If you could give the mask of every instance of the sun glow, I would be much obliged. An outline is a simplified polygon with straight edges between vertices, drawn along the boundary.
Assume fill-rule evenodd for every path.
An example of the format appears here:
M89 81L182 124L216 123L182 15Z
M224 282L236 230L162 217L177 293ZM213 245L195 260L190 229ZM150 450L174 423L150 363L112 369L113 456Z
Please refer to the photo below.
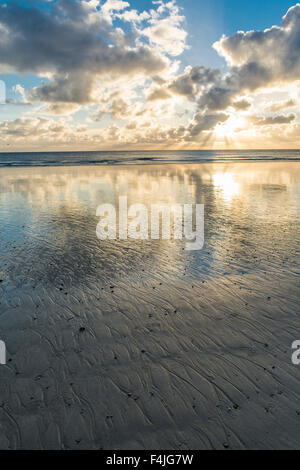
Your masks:
M240 184L236 182L232 173L223 173L219 172L215 174L214 174L213 178L214 186L222 191L223 198L228 201L231 201L233 197L237 196L239 194L240 188Z
M242 128L244 124L244 119L240 117L232 115L228 118L228 120L223 123L217 125L214 131L215 135L219 138L224 138L233 137L237 130L238 129Z

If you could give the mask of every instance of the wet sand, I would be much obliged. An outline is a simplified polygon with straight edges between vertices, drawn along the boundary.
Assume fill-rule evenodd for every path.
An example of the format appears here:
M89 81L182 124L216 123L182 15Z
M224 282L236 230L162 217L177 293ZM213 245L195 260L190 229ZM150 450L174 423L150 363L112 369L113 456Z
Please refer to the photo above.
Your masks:
M299 314L300 164L288 162L222 164L27 168L0 168L0 337L7 345L7 364L0 366L0 449L291 449L300 447L300 368L291 363L291 343L300 338ZM197 252L186 252L183 241L99 241L96 236L96 207L105 202L115 203L120 195L127 195L130 203L205 203L205 248Z

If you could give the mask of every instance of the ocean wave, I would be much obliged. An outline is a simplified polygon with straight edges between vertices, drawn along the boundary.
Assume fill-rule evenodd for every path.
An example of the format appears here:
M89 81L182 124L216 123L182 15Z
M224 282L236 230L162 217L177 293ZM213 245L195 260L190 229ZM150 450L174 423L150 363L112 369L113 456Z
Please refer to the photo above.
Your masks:
M146 165L152 164L193 163L225 162L238 161L300 161L300 150L255 150L231 151L227 150L221 151L203 151L157 151L127 152L123 151L115 152L35 152L31 153L27 152L19 153L0 153L0 167L20 167L43 166L72 166L95 165L124 165L133 164Z

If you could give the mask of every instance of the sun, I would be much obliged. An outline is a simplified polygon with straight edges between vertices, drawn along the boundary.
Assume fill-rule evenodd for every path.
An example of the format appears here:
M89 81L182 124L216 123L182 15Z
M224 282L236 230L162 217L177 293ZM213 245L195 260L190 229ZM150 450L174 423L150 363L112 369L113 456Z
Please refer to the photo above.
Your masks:
M226 138L234 136L237 130L244 126L243 125L243 120L242 118L237 116L231 115L227 120L226 122L218 124L215 129L214 132L215 136L219 138Z

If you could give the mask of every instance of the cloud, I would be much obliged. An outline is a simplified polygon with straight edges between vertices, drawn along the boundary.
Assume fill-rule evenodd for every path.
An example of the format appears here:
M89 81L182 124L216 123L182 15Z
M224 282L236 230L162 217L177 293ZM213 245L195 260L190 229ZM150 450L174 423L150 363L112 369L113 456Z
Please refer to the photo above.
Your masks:
M156 12L152 12L152 16L149 20L150 25L142 30L141 34L149 39L150 45L156 46L161 50L172 56L179 56L187 47L186 43L187 33L182 26L186 18L180 14L180 10L175 0L171 0L167 4L160 0L156 2L159 6Z
M285 115L279 115L272 117L263 117L253 116L251 119L254 124L262 126L267 125L276 125L289 124L296 119L296 115L292 113L291 114Z
M72 125L66 118L55 119L43 117L23 117L7 121L0 123L0 129L2 149L8 146L19 151L29 150L59 150L59 148L66 149L70 149L70 146L74 146L81 145L85 146L89 144L90 137L94 137L88 133L86 125Z
M251 103L245 99L244 99L237 101L232 104L235 110L240 111L244 111L248 110L251 106Z
M36 117L38 118L19 118L15 120L11 121L7 121L0 124L0 129L2 137L8 136L12 136L15 138L19 138L23 139L29 137L32 139L43 136L49 137L54 134L62 134L67 128L63 122L64 121L56 121L45 118Z
M147 98L148 101L164 100L169 99L173 96L165 89L163 88L156 88L152 90L151 91L148 95Z
M258 90L292 83L300 78L300 3L288 10L282 21L280 26L274 26L263 31L240 31L229 37L224 36L213 45L220 56L224 57L228 65L228 73L224 75L217 71L201 68L200 80L191 78L190 74L194 72L195 68L190 68L186 73L174 80L174 83L170 85L173 91L184 94L192 100L197 100L199 109L210 111L224 111L230 106L240 110L242 104L247 104L241 102L240 97L248 93L253 93Z
M200 108L206 108L213 111L218 110L223 110L230 106L234 95L231 89L224 88L218 87L213 87L201 96L198 102Z
M28 94L30 100L51 103L66 103L70 104L74 103L83 104L91 102L91 96L92 88L95 78L88 72L83 71L75 74L70 75L67 73L63 76L59 75L52 78L51 82L45 83L43 85L33 88Z
M122 0L107 0L101 9L103 16L108 23L111 24L113 23L112 18L114 12L119 12L125 9L131 5L127 2Z
M149 75L162 72L168 66L168 59L159 52L144 44L130 44L131 39L121 29L112 27L113 11L122 9L129 5L126 1L108 0L99 10L97 2L82 2L78 0L59 0L54 3L49 3L48 8L27 7L16 1L1 5L0 28L3 32L0 44L0 56L1 72L35 73L51 80L32 90L28 95L31 100L50 102L78 103L82 104L93 102L92 92L99 78L104 75L132 77L137 74Z
M274 26L263 31L240 31L229 37L223 36L214 46L218 53L225 58L228 64L232 67L245 67L255 63L255 67L260 68L265 71L265 76L269 76L272 81L291 80L299 78L300 64L300 45L299 41L300 23L300 4L297 4L288 10L287 14L283 18L280 26Z
M186 140L191 139L205 131L215 129L216 125L224 122L230 117L226 113L206 114L196 113L193 118L192 122L190 124L187 129L188 135L187 133Z
M187 97L192 100L194 100L201 90L205 89L209 86L211 86L221 80L221 74L220 70L216 69L206 68L202 66L193 66L195 67L187 66L183 74L182 74L177 77L170 83L169 88L173 93Z
M295 6L291 7L283 18L280 26L273 26L263 31L240 31L233 35L228 37L223 35L221 39L214 44L214 47L220 55L226 59L231 71L231 82L236 84L240 90L247 90L252 91L260 87L269 86L280 83L293 81L299 79L300 73L300 43L299 39L300 29L300 4L296 4Z
M55 103L50 103L45 110L45 114L61 115L65 115L72 114L77 111L81 108L80 104L72 103L67 103L53 102Z
M196 147L212 143L212 139L224 148L225 134L247 142L262 142L265 135L269 144L280 140L298 142L297 132L299 128L296 115L289 108L296 107L300 76L300 3L290 8L279 26L273 26L263 31L240 31L230 36L223 36L213 46L227 62L226 71L197 65L181 68L180 55L188 47L184 16L174 0L154 1L152 7L145 11L131 8L130 1L116 0L51 0L45 5L39 1L30 2L29 9L20 0L0 4L0 72L12 72L22 75L28 73L44 79L41 84L26 91L20 84L15 87L15 102L23 105L33 103L25 117L1 123L0 130L3 138L20 144L56 142L65 148L70 143L83 146L131 146ZM75 124L79 119L87 123L87 128ZM80 110L76 117L68 115Z
M290 99L287 100L275 103L273 103L266 108L266 111L275 112L285 109L290 108L296 106L296 102L294 100Z

